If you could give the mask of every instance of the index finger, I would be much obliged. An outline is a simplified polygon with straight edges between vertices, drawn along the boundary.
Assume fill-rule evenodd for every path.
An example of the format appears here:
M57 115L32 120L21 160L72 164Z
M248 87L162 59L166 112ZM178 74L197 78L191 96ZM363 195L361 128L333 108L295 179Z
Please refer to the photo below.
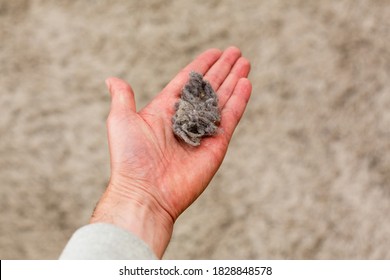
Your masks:
M189 64L178 73L175 77L162 91L155 99L157 101L162 98L166 102L167 100L172 98L176 100L180 95L182 89L188 80L189 78L189 72L194 71L200 73L204 75L211 67L220 57L222 53L220 49L209 49L201 54L196 58Z

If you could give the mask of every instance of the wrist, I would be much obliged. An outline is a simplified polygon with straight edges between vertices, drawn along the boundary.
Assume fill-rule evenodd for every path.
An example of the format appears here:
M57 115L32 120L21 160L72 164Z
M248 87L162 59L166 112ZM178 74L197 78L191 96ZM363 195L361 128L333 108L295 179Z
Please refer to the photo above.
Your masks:
M170 240L172 234L174 221L172 217L162 208L157 199L145 191L145 188L135 187L123 187L116 185L110 183L108 187L97 205L91 218L90 223L109 223L117 226L129 231L144 241L154 252L158 258L161 258Z

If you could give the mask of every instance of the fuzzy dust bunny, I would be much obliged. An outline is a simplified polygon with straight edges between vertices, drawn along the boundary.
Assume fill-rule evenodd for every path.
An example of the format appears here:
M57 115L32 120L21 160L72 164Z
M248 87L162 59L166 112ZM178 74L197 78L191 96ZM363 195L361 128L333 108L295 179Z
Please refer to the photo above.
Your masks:
M215 135L217 132L220 119L220 113L218 109L218 98L211 86L209 82L204 80L202 75L196 72L191 72L189 80L182 90L181 98L175 105L176 112L172 119L174 133L187 143L193 146L199 146L202 137Z

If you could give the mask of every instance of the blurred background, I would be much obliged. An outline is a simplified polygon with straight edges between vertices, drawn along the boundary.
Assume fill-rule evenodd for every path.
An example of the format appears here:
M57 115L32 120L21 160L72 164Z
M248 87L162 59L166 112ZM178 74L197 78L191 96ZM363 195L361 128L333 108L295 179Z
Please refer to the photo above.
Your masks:
M103 81L109 76L118 76L129 82L135 90L138 108L142 108L173 78L178 71L204 50L213 47L224 49L231 45L238 46L253 65L250 78L253 84L253 93L245 114L234 136L224 163L207 190L177 221L172 241L165 255L166 259L390 259L390 1L382 0L308 1L302 0L248 1L140 1L0 0L0 259L57 259L74 230L86 223L109 178L109 161L105 122L111 102Z

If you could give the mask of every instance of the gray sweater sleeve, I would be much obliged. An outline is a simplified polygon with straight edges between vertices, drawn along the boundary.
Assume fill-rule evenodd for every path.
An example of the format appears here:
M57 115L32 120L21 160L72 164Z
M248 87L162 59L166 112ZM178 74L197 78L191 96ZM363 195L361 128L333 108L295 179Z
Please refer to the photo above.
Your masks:
M110 260L149 259L156 259L156 257L147 245L141 240L130 232L110 224L97 223L87 225L77 230L73 235L64 249L60 257L63 260L68 259L83 260Z

